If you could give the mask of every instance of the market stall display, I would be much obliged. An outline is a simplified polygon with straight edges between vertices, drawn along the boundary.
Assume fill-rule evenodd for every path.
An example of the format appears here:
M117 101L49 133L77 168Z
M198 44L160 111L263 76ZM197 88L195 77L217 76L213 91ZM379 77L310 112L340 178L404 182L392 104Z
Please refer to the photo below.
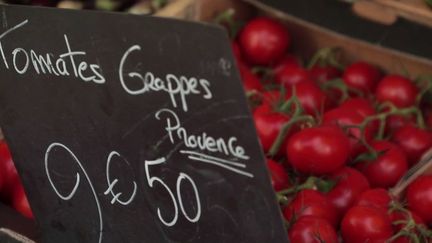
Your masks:
M222 236L196 233L197 237L177 233L194 231L183 225L179 231L163 231L169 239L197 242L220 242L222 238L229 242L285 242L286 233L290 242L298 243L341 242L353 243L376 242L401 243L432 242L432 62L429 56L430 50L422 51L428 37L413 48L403 46L402 41L388 40L388 36L395 37L404 26L412 26L405 20L390 31L391 27L367 23L362 27L371 27L371 30L354 31L346 26L364 22L359 18L354 18L331 30L327 29L337 17L321 22L319 17L308 15L306 0L298 4L259 0L236 1L224 0L204 0L200 1L180 0L175 5L160 15L215 23L225 28L230 41L210 37L200 44L209 48L221 47L218 53L228 54L230 48L236 63L224 60L210 62L202 61L192 69L205 74L237 69L240 75L257 134L250 130L241 134L252 144L258 140L266 157L267 172L263 163L259 164L261 150L254 145L254 173L241 169L252 164L238 164L244 157L223 158L223 162L233 165L228 169L246 177L258 172L259 182L237 182L224 191L224 195L238 189L228 205L204 224L225 225ZM4 142L0 144L0 170L4 167L5 180L0 180L0 192L5 202L27 217L32 218L32 213L12 162L7 146ZM152 190L159 184L164 185L168 195L159 194L161 202L172 197L178 212L185 202L194 209L200 208L189 192L184 198L179 194L181 181L193 182L196 177L177 177L177 194L165 183L166 177L151 176L149 166L160 166L163 162L155 160L146 164L146 175L140 175ZM228 124L231 118L214 117L209 116L193 123L213 127L211 120ZM422 1L376 1L372 4L392 5L413 3L425 7ZM371 1L357 1L353 7L358 13L369 9ZM380 23L394 24L397 19L392 11L390 15L378 15ZM195 46L206 59L215 50ZM190 43L177 36L178 48L188 49ZM234 88L227 88L232 82L218 88L219 94L233 92ZM170 127L173 120L168 119L166 130L176 130L179 137L183 132L177 127ZM148 148L141 155L161 155L161 151ZM427 23L418 20L426 26L415 25L411 33L427 29ZM160 211L156 211L161 223L172 227ZM236 123L228 128L234 131L245 129L245 125ZM214 109L212 114L231 114L227 106L223 110ZM157 233L143 240L162 241ZM196 154L184 152L188 159L196 160ZM174 48L175 58L181 57L182 50ZM226 130L217 125L217 134L225 134ZM171 103L181 107L178 99L171 97ZM246 109L239 109L237 114L249 115ZM262 233L264 228L275 233L270 236ZM190 105L196 109L201 103L194 100ZM213 191L209 195L226 198L220 193ZM129 78L136 78L139 73L130 71ZM244 202L242 211L232 206ZM74 156L76 152L56 144ZM137 146L128 144L123 151L127 151ZM280 217L285 221L285 228L278 224ZM183 216L190 221L189 211L185 210ZM276 198L280 208L271 208ZM291 14L286 12L289 6L296 10ZM194 36L192 32L180 32L186 36ZM274 191L264 187L271 182ZM150 202L149 207L153 209L158 202ZM319 1L318 6L326 7L325 1ZM191 141L185 139L182 143L191 145ZM202 190L198 184L195 196ZM374 33L364 38L361 33ZM242 97L241 92L237 92L234 98ZM108 179L108 184L112 190L116 183L111 184ZM210 32L198 31L203 36ZM189 120L187 115L178 120ZM31 202L37 200L33 193ZM169 133L171 141L175 133ZM243 226L246 231L236 230ZM390 9L384 7L383 14ZM342 6L335 4L337 10Z

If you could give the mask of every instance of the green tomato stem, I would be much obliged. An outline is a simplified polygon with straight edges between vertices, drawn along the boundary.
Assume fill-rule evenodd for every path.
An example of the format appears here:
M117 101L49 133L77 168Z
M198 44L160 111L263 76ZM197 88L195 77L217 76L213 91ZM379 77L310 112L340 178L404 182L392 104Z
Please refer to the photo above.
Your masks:
M295 124L299 122L305 121L306 122L314 123L314 119L312 116L306 115L304 116L299 116L291 118L289 121L282 126L277 137L274 142L269 151L269 156L273 157L274 156L276 155L284 141L291 127Z

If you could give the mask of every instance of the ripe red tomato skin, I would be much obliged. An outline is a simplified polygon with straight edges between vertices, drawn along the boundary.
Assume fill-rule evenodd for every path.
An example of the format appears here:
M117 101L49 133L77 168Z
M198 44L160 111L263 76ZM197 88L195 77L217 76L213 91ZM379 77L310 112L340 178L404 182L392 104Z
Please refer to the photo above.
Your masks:
M381 153L376 160L370 161L363 161L359 163L359 168L368 179L372 187L388 188L395 185L400 179L408 170L408 164L405 153L396 145L390 142L386 141L373 141L370 145L379 153Z
M280 72L287 66L301 66L301 65L298 59L294 56L290 54L286 54L276 62L272 67L275 77L281 74L278 73Z
M4 140L0 140L0 185L2 186L1 191L1 196L6 202L10 202L15 184L19 179L18 173L12 159L10 151L8 146Z
M290 44L290 36L285 27L276 21L266 17L259 17L249 21L240 33L239 38L240 47L245 58L252 64L267 65L283 56Z
M257 131L258 136L265 152L268 152L279 134L281 127L291 119L288 115L272 111L272 108L267 104L265 104L260 106L255 110L254 115L255 126ZM283 153L283 149L287 144L289 133L286 139L281 148L280 153Z
M283 98L285 97L281 97L281 92L278 90L268 90L270 91L265 91L261 93L261 104L263 105L267 105L269 109L270 108L271 108L278 105L278 102L280 102L282 98L285 99Z
M288 174L285 169L282 165L270 159L267 159L267 167L269 171L270 172L272 185L275 191L279 191L291 187L290 179L289 178Z
M301 106L307 114L311 115L315 115L321 111L326 106L326 102L327 98L324 92L322 92L318 86L308 80L307 82L301 82L294 85L287 89L288 93L287 94L287 99L291 98L294 92L295 87L295 93L298 99Z
M235 60L238 62L242 62L243 60L241 52L239 45L236 41L232 41L231 45L233 54L234 54Z
M246 65L240 62L238 64L240 74L245 91L259 91L263 90L263 87L258 77L254 74L251 71Z
M318 217L308 216L304 216L297 221L289 230L289 236L290 242L301 243L319 243L323 242L330 243L337 243L338 241L337 233L331 224L327 221L323 219ZM317 239L318 235L320 237Z
M370 186L368 181L364 175L355 169L348 167L344 167L331 175L330 178L337 181L337 184L328 192L326 196L334 207L337 209L340 220L343 215L355 202L357 198L363 191L367 190Z
M309 74L310 78L316 82L321 83L337 78L341 75L341 72L336 68L335 67L326 65L327 66L315 65L309 70Z
M338 216L336 210L327 198L323 194L318 191L307 189L298 193L293 200L283 211L285 219L289 221L293 219L299 219L306 215L313 216L325 219L334 226L337 226L338 222Z
M340 107L328 111L324 113L323 117L322 124L326 125L341 126L349 126L358 125L362 123L365 119L355 110L351 109L347 109ZM349 136L350 144L350 154L351 158L355 158L358 154L362 152L364 148L360 141L361 137L364 136L366 141L370 141L374 132L373 124L369 124L364 131L363 136L360 129L356 127L347 128L347 132Z
M12 199L12 207L24 216L28 218L33 219L34 217L25 193L22 185L19 181L15 186Z
M347 109L356 111L358 113L364 118L371 116L376 114L375 108L373 106L370 101L364 98L356 97L358 98L350 98L343 102L340 107L343 109Z
M432 175L428 175L424 176L420 176L410 184L407 188L406 197L408 204L408 208L413 212L421 216L422 219L428 224L432 223L432 212L431 208L432 202Z
M416 127L411 125L406 125L396 131L393 135L393 141L399 145L405 152L408 158L409 163L412 165L417 163L421 157L426 151L432 147L432 135L427 131Z
M366 93L373 92L377 84L381 77L380 71L375 67L367 63L363 62L356 62L347 67L343 75L343 80L347 86L362 91Z
M386 212L374 207L355 206L348 210L343 219L341 225L341 229L342 235L344 242L356 243L373 242L380 240L387 240L393 235L393 231L390 219Z
M396 115L390 115L392 116L388 116L385 122L385 133L389 135L393 135L396 131L402 128L402 127L410 125L410 126L414 126L416 122L416 120L414 116L408 116L408 117Z
M382 188L373 188L375 189L370 189L366 191L365 191L359 195L355 203L356 206L360 206L375 207L380 209L384 211L388 211L389 205L392 199L391 198L387 190L386 190Z
M350 147L348 138L340 128L334 127L327 127L323 126L304 129L291 136L286 147L288 162L298 171L305 174L323 175L324 174L331 173L344 166L347 161Z
M278 70L275 74L275 81L279 84L283 85L284 87L288 89L293 85L304 82L311 82L310 80L309 72L305 69L300 66L291 64L289 64L284 66L280 66Z
M395 75L388 75L378 83L378 85L375 91L375 95L378 101L382 103L385 102L391 102L396 106L400 108L409 107L415 105L416 99L419 91L415 85L409 80L401 76Z

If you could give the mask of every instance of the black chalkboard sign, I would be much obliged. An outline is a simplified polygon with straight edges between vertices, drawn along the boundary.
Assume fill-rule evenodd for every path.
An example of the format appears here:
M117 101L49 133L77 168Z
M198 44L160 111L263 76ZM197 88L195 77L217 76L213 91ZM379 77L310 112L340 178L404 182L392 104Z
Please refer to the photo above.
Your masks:
M30 203L42 232L42 242L117 243L208 242L286 242L286 234L265 167L264 160L230 50L228 38L222 29L207 25L173 20L115 14L7 6L1 6L0 44L0 123L29 197Z

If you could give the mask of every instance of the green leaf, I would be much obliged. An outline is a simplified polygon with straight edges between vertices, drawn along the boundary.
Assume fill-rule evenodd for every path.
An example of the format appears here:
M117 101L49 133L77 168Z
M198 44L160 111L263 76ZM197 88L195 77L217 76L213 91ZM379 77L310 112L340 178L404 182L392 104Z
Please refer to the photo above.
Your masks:
M425 0L426 3L431 7L432 7L432 0Z

